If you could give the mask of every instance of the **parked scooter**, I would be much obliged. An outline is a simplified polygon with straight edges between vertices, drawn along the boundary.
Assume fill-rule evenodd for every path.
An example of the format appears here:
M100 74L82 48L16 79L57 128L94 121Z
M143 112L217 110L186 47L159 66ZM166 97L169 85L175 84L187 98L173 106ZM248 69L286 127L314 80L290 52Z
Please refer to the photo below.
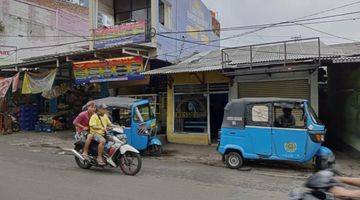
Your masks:
M106 136L107 140L105 146L103 159L105 160L106 166L115 168L119 167L124 174L129 175L136 175L140 170L142 165L142 161L138 150L128 144L126 136L122 127L117 127L109 130ZM75 147L72 151L75 157L75 160L78 166L83 169L88 169L93 166L100 167L105 167L98 164L97 159L97 155L98 143L93 140L89 148L89 159L87 160L81 155L85 144L86 139L86 135L81 135L75 143Z
M305 185L306 189L296 189L291 192L289 196L291 200L335 200L335 197L329 191L332 187L341 185L340 184L335 178L334 179L335 174L333 171L325 170L317 173L313 175L306 181Z

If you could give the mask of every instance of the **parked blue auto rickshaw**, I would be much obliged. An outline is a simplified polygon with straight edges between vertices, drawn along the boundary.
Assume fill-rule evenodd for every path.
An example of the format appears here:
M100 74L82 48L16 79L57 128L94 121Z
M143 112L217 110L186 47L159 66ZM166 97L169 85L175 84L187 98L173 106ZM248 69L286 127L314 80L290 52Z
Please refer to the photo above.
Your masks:
M243 98L230 101L225 108L223 121L221 129L218 150L223 156L223 160L228 167L234 169L241 167L244 163L244 160L268 160L291 161L299 163L305 163L313 159L315 166L319 169L329 168L335 162L335 158L331 150L323 146L326 131L325 126L320 123L314 111L311 107L309 101L301 99L269 98Z
M127 143L135 148L140 151L149 153L151 155L160 156L162 152L162 144L156 134L157 134L156 120L155 115L151 108L148 100L141 99L141 100L131 98L117 97L109 97L95 100L96 105L104 104L108 106L111 111L111 116L113 123L118 124L125 127L124 132L127 138Z

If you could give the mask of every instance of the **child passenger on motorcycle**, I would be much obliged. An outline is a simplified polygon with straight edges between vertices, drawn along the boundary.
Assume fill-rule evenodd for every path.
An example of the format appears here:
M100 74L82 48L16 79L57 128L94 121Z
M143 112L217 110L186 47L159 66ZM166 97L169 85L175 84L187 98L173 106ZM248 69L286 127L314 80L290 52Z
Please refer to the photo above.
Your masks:
M98 148L98 154L97 161L99 165L105 165L102 158L104 147L106 140L105 138L107 129L108 128L112 126L112 124L108 116L107 115L108 111L106 105L102 104L102 105L97 106L97 112L91 116L89 123L90 130L90 134L93 138L93 139L99 143Z

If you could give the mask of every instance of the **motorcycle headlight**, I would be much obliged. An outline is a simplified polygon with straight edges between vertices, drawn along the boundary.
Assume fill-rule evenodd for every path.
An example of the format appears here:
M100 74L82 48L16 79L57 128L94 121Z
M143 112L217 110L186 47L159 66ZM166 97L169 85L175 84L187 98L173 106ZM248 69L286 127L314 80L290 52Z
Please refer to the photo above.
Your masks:
M125 143L127 142L127 138L125 134L120 134L116 136L119 140Z

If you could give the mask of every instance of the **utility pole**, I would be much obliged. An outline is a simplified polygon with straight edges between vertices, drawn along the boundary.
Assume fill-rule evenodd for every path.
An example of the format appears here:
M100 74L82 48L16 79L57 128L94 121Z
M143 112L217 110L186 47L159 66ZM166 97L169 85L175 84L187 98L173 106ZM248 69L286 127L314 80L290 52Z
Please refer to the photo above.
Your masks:
M95 29L97 28L97 24L98 8L98 1L100 0L89 0L89 31L91 35L91 39L89 42L89 50L93 50L95 45Z

